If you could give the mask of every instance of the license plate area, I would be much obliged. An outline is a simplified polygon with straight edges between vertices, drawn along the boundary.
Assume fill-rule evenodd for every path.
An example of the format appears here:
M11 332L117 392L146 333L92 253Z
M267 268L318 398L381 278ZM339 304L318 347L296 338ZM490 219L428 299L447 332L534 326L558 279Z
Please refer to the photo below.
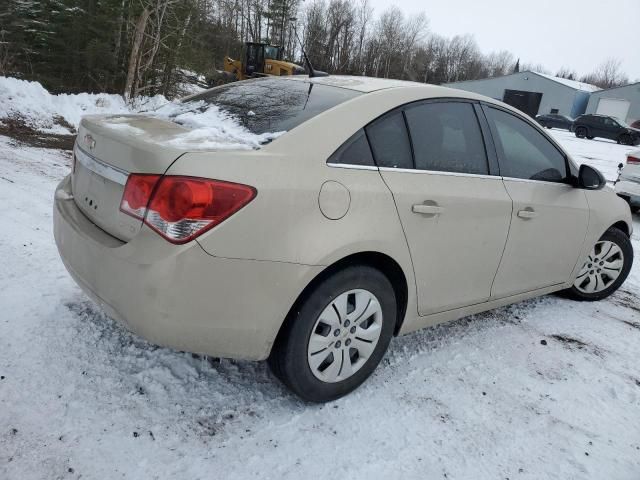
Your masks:
M130 216L120 211L120 205L128 175L120 170L111 167L81 152L78 156L79 149L76 148L76 164L75 171L72 177L72 184L74 199L77 206L91 221L106 232L123 241L130 241L141 228L141 221Z

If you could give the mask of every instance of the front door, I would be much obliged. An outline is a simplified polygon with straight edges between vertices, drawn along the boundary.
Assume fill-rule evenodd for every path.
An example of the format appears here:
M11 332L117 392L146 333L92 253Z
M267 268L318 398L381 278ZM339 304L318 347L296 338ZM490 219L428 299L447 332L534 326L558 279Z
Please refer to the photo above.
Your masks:
M490 295L491 285L497 270L508 233L512 204L500 177L491 173L475 107L472 103L455 101L425 101L393 111L367 127L367 135L382 176L393 194L414 265L417 288L419 315L426 315L486 301Z
M608 117L604 117L603 119L605 136L603 137L613 140L617 140L621 129L620 125L614 120Z
M583 191L568 184L568 162L562 152L533 125L516 116L501 109L484 106L491 127L505 187L513 202L513 210L508 240L492 290L492 298L505 297L563 283L569 280L582 248L588 225L588 205Z

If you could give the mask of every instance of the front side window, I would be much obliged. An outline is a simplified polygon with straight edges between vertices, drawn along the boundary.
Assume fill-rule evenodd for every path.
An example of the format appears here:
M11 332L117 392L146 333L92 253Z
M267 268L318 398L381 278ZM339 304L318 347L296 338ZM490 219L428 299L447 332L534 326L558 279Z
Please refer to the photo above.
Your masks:
M366 128L366 132L371 145L376 163L378 167L403 168L413 168L413 164L411 148L402 112L399 110L396 111L377 120Z
M436 103L426 103L408 107L405 111L415 158L415 169L473 174L489 174L486 152L481 130L473 107L470 103L458 102L438 102Z
M491 125L499 155L500 167L501 174L506 177L555 182L563 182L567 176L566 163L565 158L557 148L537 130L529 124L513 115L494 108L486 108L488 119Z

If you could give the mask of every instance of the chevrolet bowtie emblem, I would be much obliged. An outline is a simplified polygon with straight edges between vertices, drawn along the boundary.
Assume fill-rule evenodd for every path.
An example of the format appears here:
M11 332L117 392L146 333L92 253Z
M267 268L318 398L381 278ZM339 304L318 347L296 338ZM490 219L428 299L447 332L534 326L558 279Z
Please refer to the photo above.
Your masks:
M96 142L94 138L89 134L88 134L84 136L84 143L88 146L90 150L93 150L95 148Z

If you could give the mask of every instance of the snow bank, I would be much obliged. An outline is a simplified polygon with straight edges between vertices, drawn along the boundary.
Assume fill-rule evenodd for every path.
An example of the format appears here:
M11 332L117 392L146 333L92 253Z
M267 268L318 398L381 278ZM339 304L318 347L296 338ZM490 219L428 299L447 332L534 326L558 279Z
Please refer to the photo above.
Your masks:
M75 133L69 126L77 130L82 116L92 114L108 114L113 113L120 114L151 109L168 102L165 97L159 96L148 98L142 98L131 107L126 104L121 96L112 94L66 94L52 95L39 83L7 77L0 77L0 123L4 118L18 117L24 120L31 127L44 133L59 134L71 134Z

